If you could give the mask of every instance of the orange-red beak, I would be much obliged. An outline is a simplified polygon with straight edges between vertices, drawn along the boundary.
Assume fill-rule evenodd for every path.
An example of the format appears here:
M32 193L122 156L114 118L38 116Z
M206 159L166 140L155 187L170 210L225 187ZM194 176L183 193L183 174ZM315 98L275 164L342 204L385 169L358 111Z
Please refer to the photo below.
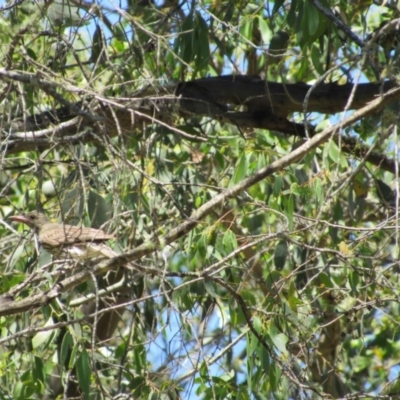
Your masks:
M16 215L14 216L9 217L10 220L17 222L23 223L31 227L29 219L24 215Z

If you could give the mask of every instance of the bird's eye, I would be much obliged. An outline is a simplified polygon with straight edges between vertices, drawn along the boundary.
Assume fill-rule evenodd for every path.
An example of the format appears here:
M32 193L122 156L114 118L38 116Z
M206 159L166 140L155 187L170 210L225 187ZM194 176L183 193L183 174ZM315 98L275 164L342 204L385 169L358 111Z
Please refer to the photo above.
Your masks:
M35 215L31 215L30 218L32 220L34 220L35 217L33 216Z

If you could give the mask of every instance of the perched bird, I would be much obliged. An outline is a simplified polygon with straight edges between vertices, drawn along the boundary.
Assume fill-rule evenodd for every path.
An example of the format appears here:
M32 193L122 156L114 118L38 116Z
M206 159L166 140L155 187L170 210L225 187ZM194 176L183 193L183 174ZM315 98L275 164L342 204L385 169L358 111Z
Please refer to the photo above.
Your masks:
M115 239L114 235L105 233L103 230L55 223L53 223L45 214L35 211L10 217L11 220L23 223L32 228L38 238L39 243L50 253L57 258L69 258L76 259L81 261L95 259L99 257L106 258L111 258L119 255L103 242L111 239Z

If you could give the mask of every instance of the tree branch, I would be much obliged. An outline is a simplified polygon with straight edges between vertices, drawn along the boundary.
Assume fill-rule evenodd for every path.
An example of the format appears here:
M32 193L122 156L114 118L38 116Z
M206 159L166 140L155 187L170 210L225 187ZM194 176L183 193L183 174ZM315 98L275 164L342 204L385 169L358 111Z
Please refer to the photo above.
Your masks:
M358 120L400 97L400 88L396 88L375 100L338 124L324 130L291 152L228 189L222 192L193 212L189 219L179 225L164 236L155 235L152 239L132 250L93 267L90 271L81 271L70 277L63 279L47 292L33 295L21 300L14 301L14 298L6 293L0 299L0 316L14 314L40 307L47 304L59 296L91 278L92 274L99 275L139 259L144 256L163 249L167 245L172 243L184 236L197 226L201 221L218 207L222 206L228 199L235 197L267 177L282 170L303 157L308 153L333 137L342 129L353 124ZM155 268L146 268L137 266L137 270L142 273L158 275L160 271Z

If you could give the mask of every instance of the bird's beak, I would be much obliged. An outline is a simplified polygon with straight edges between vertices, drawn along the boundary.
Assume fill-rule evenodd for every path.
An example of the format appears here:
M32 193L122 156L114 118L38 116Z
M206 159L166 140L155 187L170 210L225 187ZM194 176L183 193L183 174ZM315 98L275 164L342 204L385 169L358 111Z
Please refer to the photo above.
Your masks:
M16 222L20 222L25 224L30 225L29 223L29 219L26 216L22 215L17 215L9 217L9 219Z

